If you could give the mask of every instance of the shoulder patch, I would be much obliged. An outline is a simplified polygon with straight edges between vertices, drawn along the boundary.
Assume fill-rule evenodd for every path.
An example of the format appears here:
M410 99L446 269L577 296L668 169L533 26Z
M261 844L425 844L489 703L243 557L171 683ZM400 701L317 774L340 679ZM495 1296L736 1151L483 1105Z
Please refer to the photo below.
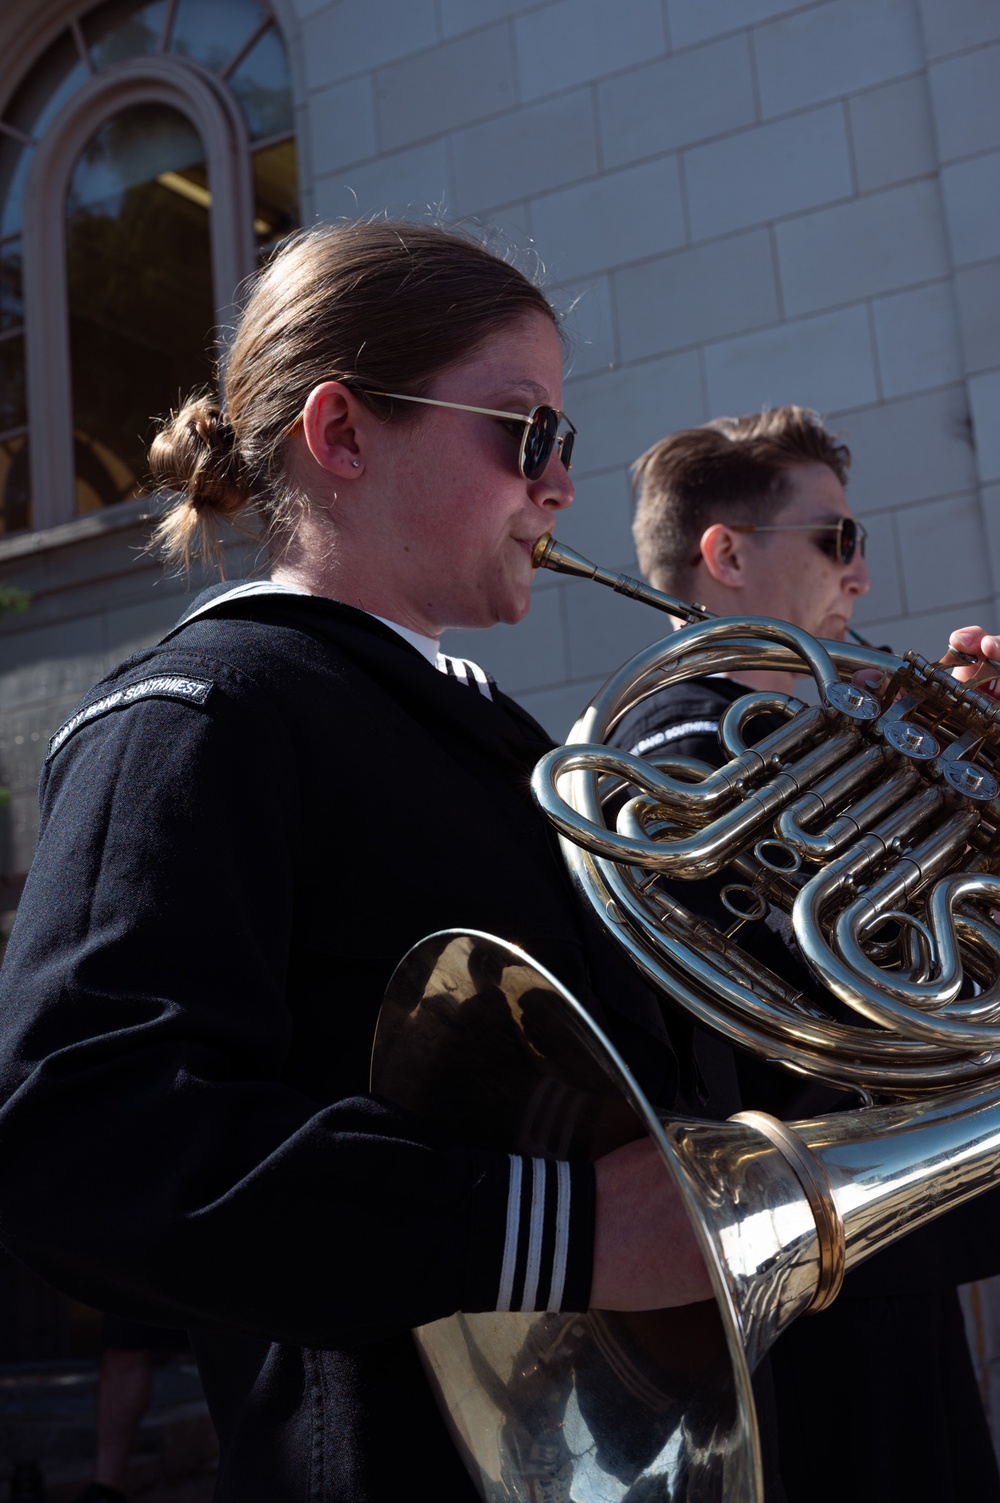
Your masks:
M213 687L212 681L172 674L161 674L137 681L111 693L79 710L65 722L49 740L46 761L54 755L74 732L84 725L110 711L125 707L139 700L152 697L165 697L183 700L199 705L205 704Z
M632 755L643 756L649 751L673 741L691 736L717 733L720 721L704 720L681 721L664 730L655 732L642 739L630 749Z

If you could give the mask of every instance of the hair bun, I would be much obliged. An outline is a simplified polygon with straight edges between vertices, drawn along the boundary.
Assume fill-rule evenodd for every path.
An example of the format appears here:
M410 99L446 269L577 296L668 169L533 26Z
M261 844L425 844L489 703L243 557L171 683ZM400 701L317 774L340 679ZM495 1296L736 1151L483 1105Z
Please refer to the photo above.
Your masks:
M167 420L149 449L150 476L155 487L180 493L183 497L162 516L153 533L152 543L161 548L167 558L178 561L188 570L195 554L215 559L221 570L221 554L217 523L234 521L250 500L251 488L234 429L218 401L208 395L193 398Z
M183 493L197 510L212 509L221 517L232 517L247 504L250 490L239 454L235 432L219 402L209 395L191 399L167 421L154 440L149 452L150 473L156 487Z

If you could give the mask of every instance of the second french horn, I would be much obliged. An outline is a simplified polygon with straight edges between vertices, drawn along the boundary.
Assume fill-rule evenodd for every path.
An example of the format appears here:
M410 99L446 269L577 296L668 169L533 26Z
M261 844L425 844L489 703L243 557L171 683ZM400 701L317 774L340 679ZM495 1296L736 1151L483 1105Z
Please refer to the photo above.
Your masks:
M1000 932L991 915L1000 908L1000 704L912 652L902 658L869 648L817 641L789 624L767 619L704 619L708 613L592 565L548 540L538 549L537 564L595 578L694 622L633 658L610 679L574 727L566 745L540 762L533 783L536 799L564 837L563 849L578 889L643 971L697 1017L741 1047L881 1100L985 1078L1000 1072ZM747 693L720 722L720 738L731 759L719 769L664 755L638 759L603 744L625 710L655 688L697 675L755 668L791 670L814 680L816 704L777 694ZM739 929L769 905L786 910L810 970L857 1018L856 1026L834 1021L739 949ZM728 934L705 926L656 878L695 879L724 870L733 875L723 892L733 918ZM744 732L762 712L783 717L781 728L749 746ZM609 787L636 790L612 820L607 814ZM851 681L860 669L874 679L864 688Z

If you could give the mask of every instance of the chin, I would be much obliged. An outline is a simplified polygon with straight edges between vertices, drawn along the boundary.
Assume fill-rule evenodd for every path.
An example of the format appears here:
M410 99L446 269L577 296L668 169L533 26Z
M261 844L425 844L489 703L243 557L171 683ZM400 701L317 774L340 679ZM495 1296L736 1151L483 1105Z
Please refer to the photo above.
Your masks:
M525 618L530 608L531 602L530 588L523 596L504 602L497 614L496 619L499 624L515 625Z

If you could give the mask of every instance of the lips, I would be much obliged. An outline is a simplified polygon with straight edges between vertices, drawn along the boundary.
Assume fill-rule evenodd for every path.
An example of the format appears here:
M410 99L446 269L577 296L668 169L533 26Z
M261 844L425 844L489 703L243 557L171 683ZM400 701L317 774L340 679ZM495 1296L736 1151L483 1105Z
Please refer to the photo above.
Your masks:
M537 545L541 538L548 536L551 529L532 538L518 538L514 540L527 551L529 557L533 558L534 552Z

